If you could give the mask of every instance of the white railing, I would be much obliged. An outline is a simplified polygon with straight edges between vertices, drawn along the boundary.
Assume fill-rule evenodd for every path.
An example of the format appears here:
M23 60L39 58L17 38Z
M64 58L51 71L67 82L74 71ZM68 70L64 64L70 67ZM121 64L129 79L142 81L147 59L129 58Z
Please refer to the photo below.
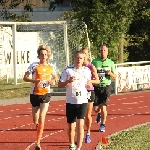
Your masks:
M129 62L117 64L115 64L116 68L116 71L117 77L115 81L115 94L117 94L121 92L126 92L142 90L150 89L150 61L140 61L138 62Z

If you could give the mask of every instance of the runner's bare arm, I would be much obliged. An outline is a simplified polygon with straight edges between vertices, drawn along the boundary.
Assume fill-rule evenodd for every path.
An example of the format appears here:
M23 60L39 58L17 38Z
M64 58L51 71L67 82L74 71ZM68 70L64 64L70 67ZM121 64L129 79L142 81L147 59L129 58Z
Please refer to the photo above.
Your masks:
M116 78L116 73L115 75L116 69L115 68L114 61L111 66L111 70L106 71L105 73L110 76L111 79L115 80Z
M26 72L25 73L23 79L24 81L34 83L39 83L41 81L39 80L35 80L31 78L30 77L30 72L28 71Z
M54 82L58 82L58 78L57 74L53 74L55 75L52 75L52 79L56 81Z
M100 82L97 72L96 68L93 64L91 69L92 77L94 79L91 80L92 84L99 84Z
M50 85L55 85L56 83L57 81L58 83L58 78L56 74L52 74L52 78L49 82Z
M107 73L111 78L115 80L116 78L116 74L115 74L110 71L106 71L106 75Z
M61 88L65 87L67 85L75 80L75 77L70 77L70 79L63 82L59 81L58 82L58 87Z

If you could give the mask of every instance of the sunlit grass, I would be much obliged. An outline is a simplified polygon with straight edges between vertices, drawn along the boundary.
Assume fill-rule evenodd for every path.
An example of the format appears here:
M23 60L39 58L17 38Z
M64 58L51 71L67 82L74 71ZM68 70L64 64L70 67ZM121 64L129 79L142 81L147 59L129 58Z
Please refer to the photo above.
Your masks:
M102 150L150 150L150 124L146 124L148 125L145 125L138 127L131 129L133 130L123 131L118 134L111 137L110 140L111 141L109 145L105 146L102 147Z
M31 83L27 83L22 81L23 80L18 80L18 84L16 86L13 82L13 80L9 80L8 84L7 82L6 84L6 80L0 80L0 100L6 99L17 98L21 97L25 97L29 96L29 94L31 87Z
M7 84L6 80L0 80L0 100L15 98L21 98L29 96L29 95L31 88L31 83L24 82L22 79L20 79L16 82L19 84L15 85L13 80L11 78L8 82ZM58 85L54 86L54 87L58 87L56 86Z

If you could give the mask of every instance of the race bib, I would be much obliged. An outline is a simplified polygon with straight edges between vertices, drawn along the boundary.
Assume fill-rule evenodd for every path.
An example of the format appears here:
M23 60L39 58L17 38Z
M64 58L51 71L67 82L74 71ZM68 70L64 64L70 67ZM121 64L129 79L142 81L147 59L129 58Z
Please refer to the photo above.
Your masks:
M83 90L82 86L83 88L82 84L83 84L81 80L77 80L76 82L72 83L72 97L74 97L78 100L80 100L82 98L83 94L83 92L82 94Z
M100 81L105 80L105 73L98 73L99 79L102 80Z
M75 97L81 97L82 96L81 91L80 89L72 88L72 96Z
M89 92L87 92L87 98L90 99L91 97L91 91Z
M43 80L39 82L37 86L39 88L47 88L49 86L49 82L47 80Z

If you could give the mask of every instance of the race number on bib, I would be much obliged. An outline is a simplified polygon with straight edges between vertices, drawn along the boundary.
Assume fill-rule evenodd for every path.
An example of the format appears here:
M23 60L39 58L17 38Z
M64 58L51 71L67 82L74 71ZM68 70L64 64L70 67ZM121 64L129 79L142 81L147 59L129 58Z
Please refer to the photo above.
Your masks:
M72 89L72 96L75 97L80 97L81 95L81 90L77 89Z
M101 81L105 79L105 73L98 73L99 78Z
M82 96L82 93L80 88L78 88L72 87L72 97L74 97L78 100L80 100Z
M43 80L39 82L37 86L39 88L45 88L49 86L49 82L47 80Z

